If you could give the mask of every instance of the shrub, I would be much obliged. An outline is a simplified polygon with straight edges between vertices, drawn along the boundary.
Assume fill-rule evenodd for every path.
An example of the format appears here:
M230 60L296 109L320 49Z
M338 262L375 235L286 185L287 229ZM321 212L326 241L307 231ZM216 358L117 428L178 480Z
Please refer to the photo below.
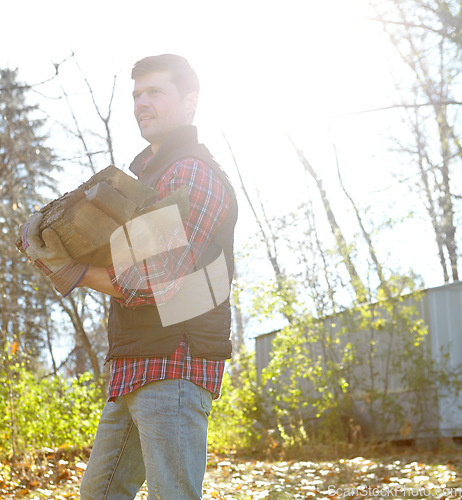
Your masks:
M258 445L261 436L259 432L261 411L260 398L257 389L255 364L251 353L245 350L237 356L230 365L224 375L221 397L214 401L209 422L209 431L208 442L210 452L225 453L239 451L250 451Z
M103 404L100 386L94 381L90 373L85 373L77 378L66 378L59 375L49 378L38 379L23 363L15 362L8 356L9 360L0 371L0 440L2 447L0 452L3 457L12 457L23 454L28 451L49 447L59 447L65 445L84 446L93 441Z

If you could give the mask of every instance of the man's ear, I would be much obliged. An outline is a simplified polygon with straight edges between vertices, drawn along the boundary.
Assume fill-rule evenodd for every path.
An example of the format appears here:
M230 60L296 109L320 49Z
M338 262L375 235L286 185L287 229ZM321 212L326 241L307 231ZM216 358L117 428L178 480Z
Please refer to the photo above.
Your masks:
M187 94L184 98L184 100L186 108L187 113L192 115L193 117L196 110L198 104L198 100L199 96L197 91Z

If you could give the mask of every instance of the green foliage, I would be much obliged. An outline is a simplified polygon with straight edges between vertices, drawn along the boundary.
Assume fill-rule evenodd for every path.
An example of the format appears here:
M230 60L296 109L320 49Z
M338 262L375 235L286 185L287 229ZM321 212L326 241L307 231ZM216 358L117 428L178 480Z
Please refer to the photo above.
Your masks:
M263 389L282 441L288 447L317 442L354 441L366 436L370 438L380 430L387 430L391 435L407 437L413 432L415 437L432 425L432 411L437 405L438 390L442 387L449 397L456 397L462 388L460 374L450 369L447 362L447 353L432 353L429 345L427 327L418 312L418 304L422 297L418 292L404 297L390 281L386 300L361 306L326 318L315 318L309 315L286 327L275 338L270 362L262 376Z
M256 369L252 353L243 348L241 352L228 367L229 371L225 372L223 379L222 393L219 399L214 401L209 422L208 444L210 452L225 453L240 450L249 450L255 448L259 444L261 425L259 421L261 414L261 409L259 392L256 381Z
M54 448L67 445L79 448L91 444L95 435L102 408L104 404L100 386L88 371L77 378L68 378L57 376L39 379L30 369L30 364L22 359L16 345L12 344L7 346L3 354L3 368L0 372L0 457L13 458L45 448ZM222 395L213 405L209 426L209 448L211 452L224 453L240 450L250 450L258 448L262 427L259 421L261 414L260 396L257 389L255 364L253 354L244 349L233 361L224 375Z
M100 386L93 379L91 374L85 373L79 377L70 379L58 375L53 377L38 379L30 369L27 362L20 360L10 345L4 355L3 368L0 372L0 441L2 445L0 453L3 457L22 455L27 452L47 447L57 447L65 445L80 446L88 445L94 437L103 404Z

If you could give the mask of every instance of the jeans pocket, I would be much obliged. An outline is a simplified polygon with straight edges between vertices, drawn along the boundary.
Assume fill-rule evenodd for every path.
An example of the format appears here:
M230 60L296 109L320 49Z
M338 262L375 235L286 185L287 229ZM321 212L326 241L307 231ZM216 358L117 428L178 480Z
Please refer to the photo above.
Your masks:
M203 409L209 418L210 414L212 406L212 394L207 390L201 387L199 387L201 396L201 404Z

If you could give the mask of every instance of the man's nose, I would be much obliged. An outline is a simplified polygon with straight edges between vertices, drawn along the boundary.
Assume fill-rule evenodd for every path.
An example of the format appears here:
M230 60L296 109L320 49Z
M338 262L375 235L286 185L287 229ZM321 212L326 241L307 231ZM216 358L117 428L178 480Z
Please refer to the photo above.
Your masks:
M140 109L148 105L148 102L147 93L143 92L136 97L135 104L135 110L138 109Z

